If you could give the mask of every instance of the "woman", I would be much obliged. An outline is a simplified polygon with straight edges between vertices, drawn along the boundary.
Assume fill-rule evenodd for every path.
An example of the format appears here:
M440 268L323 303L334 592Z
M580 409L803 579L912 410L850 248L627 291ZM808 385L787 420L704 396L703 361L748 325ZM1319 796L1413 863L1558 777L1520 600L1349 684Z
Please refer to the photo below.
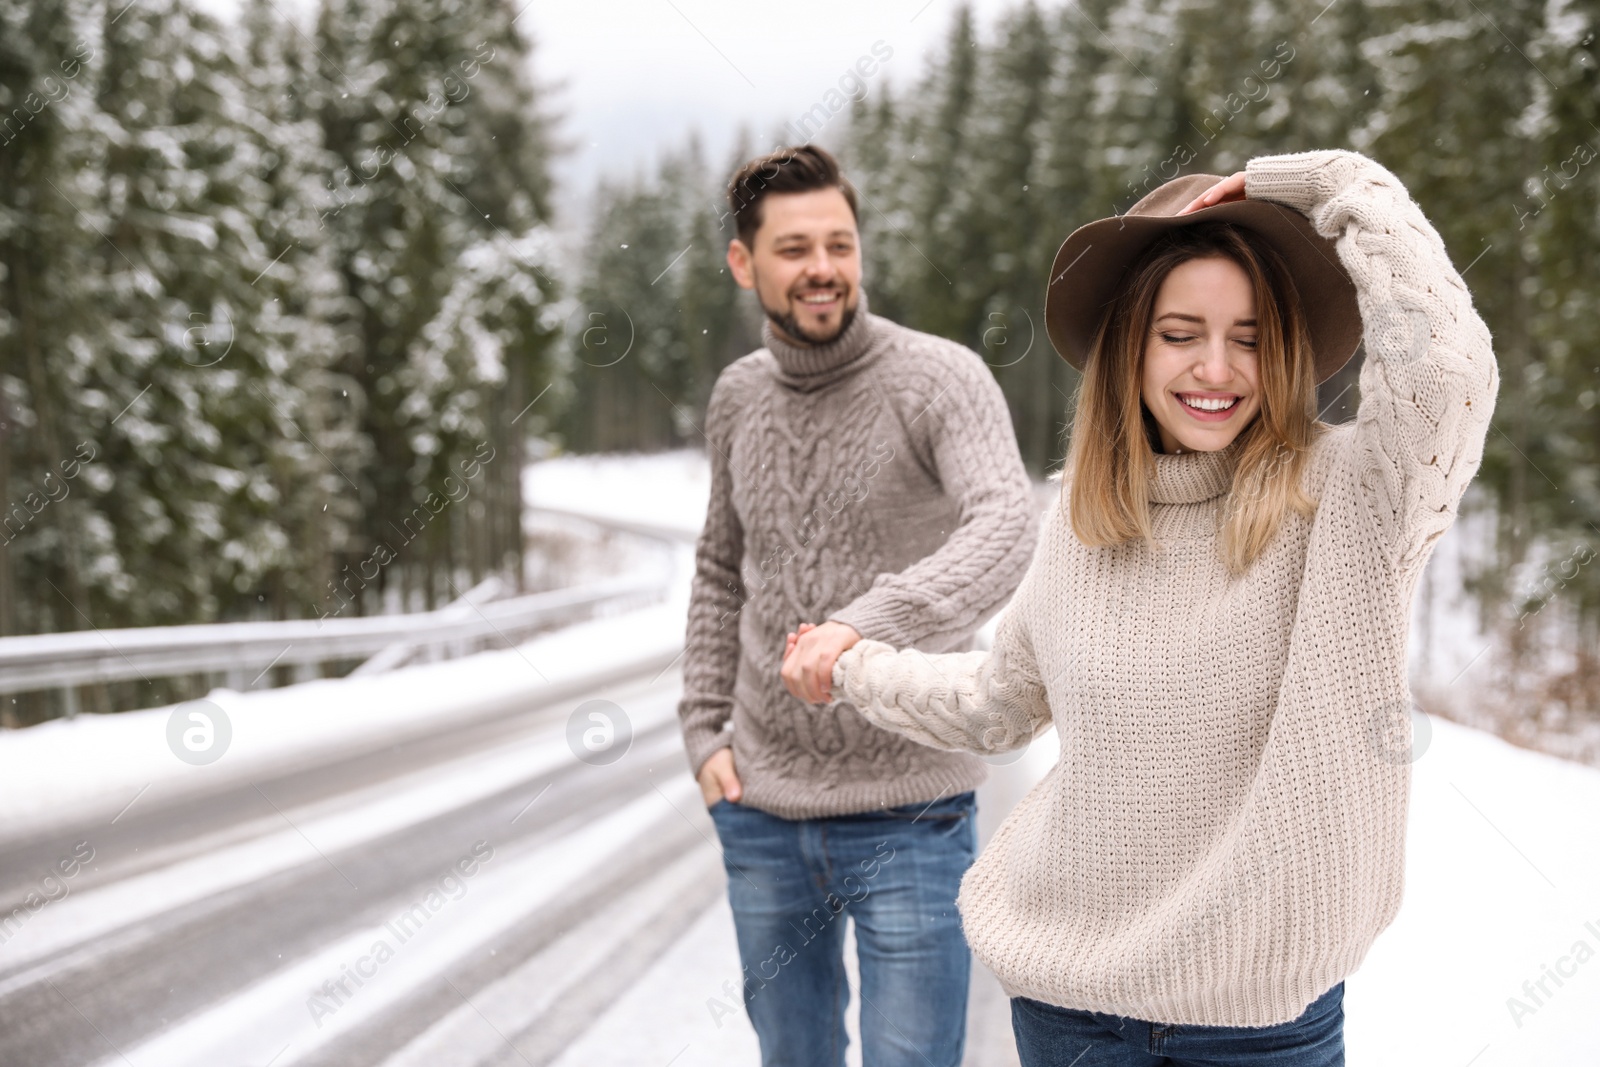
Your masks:
M1399 909L1410 761L1392 742L1407 729L1406 633L1414 584L1479 464L1499 381L1489 335L1434 229L1391 172L1359 153L1331 150L1255 158L1230 178L1192 175L1160 187L1126 214L1082 227L1063 244L1052 272L1045 318L1055 348L1084 373L1059 497L1047 511L1031 568L999 622L993 650L934 655L862 639L807 694L851 702L872 722L938 748L993 754L1019 748L1053 723L1059 733L1060 761L1009 815L962 881L958 903L970 945L1011 995L1014 1031L1024 1065L1342 1064L1342 984ZM1366 342L1358 419L1333 427L1317 420L1316 387L1350 358L1358 338Z

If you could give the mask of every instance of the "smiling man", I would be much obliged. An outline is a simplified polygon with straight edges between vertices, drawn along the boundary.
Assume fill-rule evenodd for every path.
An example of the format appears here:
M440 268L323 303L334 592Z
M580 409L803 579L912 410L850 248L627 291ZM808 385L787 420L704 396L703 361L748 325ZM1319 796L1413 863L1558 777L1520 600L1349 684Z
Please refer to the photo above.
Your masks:
M961 878L976 852L974 791L987 769L975 756L926 747L871 725L847 703L820 710L838 655L864 636L930 651L967 651L975 630L1010 599L1032 558L1040 522L1003 395L983 359L962 346L872 315L864 290L855 193L828 152L807 144L752 161L735 174L728 192L737 235L727 249L731 273L765 310L764 347L728 365L715 382L706 416L712 483L689 608L680 714L687 753L721 840L743 969L743 997L767 1064L836 1065L842 1061L848 993L842 955L847 914L855 922L862 989L861 1036L865 1063L944 1067L962 1060L970 958L954 905Z

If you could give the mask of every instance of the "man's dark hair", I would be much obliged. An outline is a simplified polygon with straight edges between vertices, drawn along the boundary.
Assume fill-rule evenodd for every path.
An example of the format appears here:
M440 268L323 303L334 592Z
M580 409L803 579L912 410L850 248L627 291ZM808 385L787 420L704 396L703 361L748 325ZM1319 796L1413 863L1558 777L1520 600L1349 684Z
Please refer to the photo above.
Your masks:
M855 190L843 176L835 157L821 147L806 144L778 150L746 163L733 177L728 188L728 200L734 216L737 238L747 246L753 247L754 236L762 223L762 201L768 193L797 193L837 187L850 205L853 217L859 220Z

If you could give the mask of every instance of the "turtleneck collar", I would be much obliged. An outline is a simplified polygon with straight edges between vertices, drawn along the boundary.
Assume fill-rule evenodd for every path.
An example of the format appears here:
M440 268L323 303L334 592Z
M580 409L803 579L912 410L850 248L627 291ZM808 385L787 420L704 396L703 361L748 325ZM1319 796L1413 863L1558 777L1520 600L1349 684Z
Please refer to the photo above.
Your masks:
M763 320L762 335L765 346L773 354L778 366L778 377L787 384L804 389L813 388L831 381L854 369L860 358L873 350L882 333L881 320L870 314L866 290L859 290L857 307L850 325L834 340L820 345L796 345L779 337L769 319Z
M1155 474L1149 484L1149 498L1152 503L1166 504L1203 502L1221 495L1231 487L1240 448L1240 437L1236 437L1225 448L1215 451L1186 451L1172 454L1154 453Z

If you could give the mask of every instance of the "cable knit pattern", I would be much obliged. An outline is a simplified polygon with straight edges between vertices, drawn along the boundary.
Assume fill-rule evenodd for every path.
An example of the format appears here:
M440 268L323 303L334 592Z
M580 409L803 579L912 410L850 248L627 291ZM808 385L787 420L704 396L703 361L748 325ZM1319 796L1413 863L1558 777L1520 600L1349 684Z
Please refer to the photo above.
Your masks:
M973 633L1015 592L1037 540L1039 517L1002 392L981 357L961 346L871 315L864 293L852 325L830 345L801 347L784 343L765 328L766 347L733 362L716 381L706 413L712 482L706 521L697 544L679 711L690 767L696 771L716 749L731 744L747 804L785 818L822 817L931 800L977 787L987 766L970 753L938 752L872 725L847 704L812 709L788 693L779 677L786 633L804 622L842 621L866 637L929 653L969 649Z
M1306 489L1320 504L1312 521L1292 513L1250 571L1231 579L1219 556L1215 528L1236 464L1236 443L1219 452L1158 455L1150 499L1160 547L1152 552L1142 541L1091 549L1075 539L1060 500L1046 513L1038 550L988 652L932 656L863 640L837 661L834 692L873 722L938 749L997 752L1020 746L1051 722L1058 728L1059 762L1007 818L964 879L958 901L970 945L1012 995L1170 1024L1262 1026L1286 1022L1357 967L1401 904L1409 784L1406 644L1412 593L1426 559L1479 465L1499 382L1489 336L1434 229L1389 171L1355 152L1325 151L1254 159L1246 166L1247 195L1293 205L1330 236L1359 288L1367 356L1357 420L1321 431L1306 469Z

